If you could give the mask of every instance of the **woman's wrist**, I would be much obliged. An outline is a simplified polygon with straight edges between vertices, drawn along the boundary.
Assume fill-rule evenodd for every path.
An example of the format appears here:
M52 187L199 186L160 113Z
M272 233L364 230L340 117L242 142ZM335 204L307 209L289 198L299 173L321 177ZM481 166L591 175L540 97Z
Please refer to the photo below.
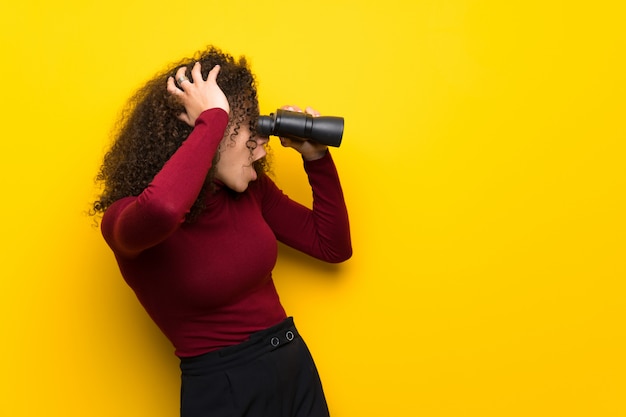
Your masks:
M323 149L318 151L305 153L302 154L303 159L308 162L317 160L321 159L325 156L328 151L327 149Z

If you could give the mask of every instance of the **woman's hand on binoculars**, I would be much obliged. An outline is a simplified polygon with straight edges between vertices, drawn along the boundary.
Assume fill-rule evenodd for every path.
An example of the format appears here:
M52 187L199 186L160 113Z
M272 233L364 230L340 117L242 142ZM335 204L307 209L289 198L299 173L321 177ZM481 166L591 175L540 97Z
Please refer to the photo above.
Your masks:
M285 147L291 147L300 153L306 161L311 161L322 158L326 154L328 146L323 144L308 140L306 141L293 140L288 138L280 137L281 145ZM298 112L304 112L298 106L286 105L281 109ZM305 112L314 117L320 116L320 113L311 107L306 107Z
M219 65L214 66L209 72L206 80L203 79L201 72L201 64L196 62L191 71L192 83L186 76L186 67L182 67L177 70L175 77L169 77L167 81L167 91L180 100L186 111L178 115L179 119L193 127L198 116L204 111L213 108L220 108L229 113L229 104L225 95L216 82L220 69Z

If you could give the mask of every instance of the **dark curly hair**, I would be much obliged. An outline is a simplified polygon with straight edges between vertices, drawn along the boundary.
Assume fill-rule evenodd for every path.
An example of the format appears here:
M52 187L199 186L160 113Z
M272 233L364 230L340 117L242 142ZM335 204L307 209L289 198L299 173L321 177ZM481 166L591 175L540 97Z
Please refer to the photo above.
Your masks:
M118 120L113 133L114 142L104 157L104 161L95 180L103 186L100 196L93 204L91 215L102 214L112 204L123 197L139 195L150 183L166 162L181 145L193 129L176 116L185 110L181 103L165 90L168 77L174 76L177 69L183 66L187 66L187 76L191 79L190 72L195 61L200 62L202 75L206 79L208 73L214 66L219 64L221 68L217 79L218 84L228 99L230 107L229 123L226 131L231 133L231 141L236 136L241 125L245 123L249 124L251 135L246 145L252 150L256 144L254 140L255 127L259 114L256 81L250 70L246 58L242 56L237 60L213 46L209 46L203 51L198 51L192 57L170 65L166 70L156 75L141 88L128 100ZM214 172L214 168L209 171L202 191L192 207L186 219L187 222L193 221L203 211L206 193L212 188ZM269 170L267 159L263 158L253 164L258 174L264 174ZM218 151L213 162L213 167L220 156Z

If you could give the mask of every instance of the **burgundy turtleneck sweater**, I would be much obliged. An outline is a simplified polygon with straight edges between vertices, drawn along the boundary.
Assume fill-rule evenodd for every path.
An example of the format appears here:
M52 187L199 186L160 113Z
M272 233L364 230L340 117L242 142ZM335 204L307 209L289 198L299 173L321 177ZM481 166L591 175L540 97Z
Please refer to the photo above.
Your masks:
M273 326L286 318L272 279L272 272L277 256L277 240L314 257L330 262L341 262L349 258L352 252L347 211L335 165L329 153L321 159L303 163L313 191L313 210L289 199L269 178L263 174L242 193L236 193L223 186L207 197L207 208L194 223L185 223L184 219L200 192L228 122L228 114L220 109L210 109L200 115L191 134L139 196L120 199L107 209L102 222L102 234L114 253L124 278L150 316L173 344L178 357L194 356L246 341L251 333Z

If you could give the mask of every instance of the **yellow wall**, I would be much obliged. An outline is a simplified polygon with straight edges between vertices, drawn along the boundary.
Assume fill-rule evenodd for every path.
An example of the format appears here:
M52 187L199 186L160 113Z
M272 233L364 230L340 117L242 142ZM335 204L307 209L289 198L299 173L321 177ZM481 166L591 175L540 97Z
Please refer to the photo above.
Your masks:
M236 55L247 54L258 77L262 110L267 113L286 103L313 105L324 113L346 117L344 145L333 151L341 172L353 224L354 259L338 267L327 266L283 248L275 276L286 307L295 317L318 361L334 416L626 416L625 260L626 244L625 91L625 6L618 0L576 1L424 0L288 2L284 1L214 2L23 0L2 2L0 8L2 127L0 159L2 242L0 269L1 371L0 416L175 416L178 409L179 371L170 345L148 319L118 274L113 258L85 212L95 192L93 180L108 140L107 133L126 96L164 65L211 42ZM296 153L274 146L277 182L293 197L307 203L310 195Z

